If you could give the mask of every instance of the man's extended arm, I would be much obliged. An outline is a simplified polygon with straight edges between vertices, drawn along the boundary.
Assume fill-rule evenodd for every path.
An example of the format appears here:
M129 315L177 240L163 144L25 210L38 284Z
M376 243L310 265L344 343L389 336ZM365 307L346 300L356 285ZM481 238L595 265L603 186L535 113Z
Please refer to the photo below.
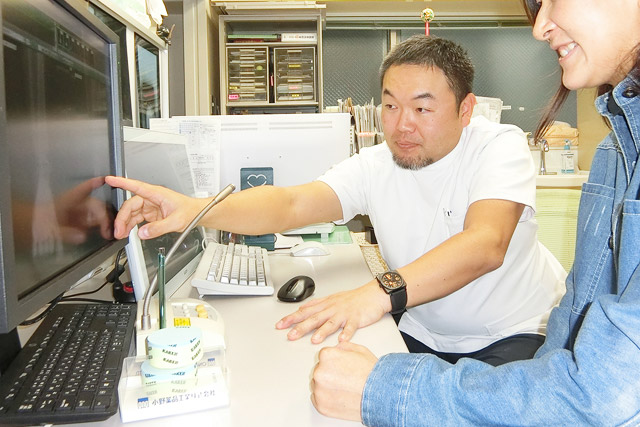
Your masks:
M480 200L470 206L466 215L463 231L453 236L412 263L398 269L407 284L408 306L414 306L435 300L451 294L477 278L501 266L510 241L524 208L523 204L502 200ZM298 311L285 317L276 324L277 329L284 329L296 324L287 335L291 341L300 337L317 328L311 339L313 343L320 343L329 335L342 328L339 340L349 340L358 328L374 323L385 313L391 310L390 298L378 285L377 280L372 280L360 288L332 295L320 300L315 300L303 305Z
M318 222L326 222L341 219L342 214L340 202L335 194L327 184L318 181L294 187L284 187L263 186L235 193L216 206L201 220L200 225L232 232L256 235L280 231ZM139 181L118 177L107 177L106 181L109 185L127 190L136 195L124 203L115 219L115 237L120 238L126 237L134 226L144 221L149 222L139 228L139 234L142 239L149 239L174 231L182 231L207 203L210 199L197 199L188 197L165 188L144 183Z

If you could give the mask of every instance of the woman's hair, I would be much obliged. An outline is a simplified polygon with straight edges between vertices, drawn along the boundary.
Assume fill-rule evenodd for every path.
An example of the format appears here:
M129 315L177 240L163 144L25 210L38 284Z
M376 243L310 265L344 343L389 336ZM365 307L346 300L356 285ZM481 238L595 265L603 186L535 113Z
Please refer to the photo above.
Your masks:
M555 119L559 111L566 100L570 92L561 82L558 90L548 105L534 134L534 140L539 141L546 131L551 125ZM536 0L522 0L526 12L530 23L534 25L540 6ZM635 75L637 81L640 76L640 45L635 48L636 61L632 69L631 73ZM609 84L605 84L597 87L597 95L599 96L610 91L614 88Z
M474 67L465 50L460 46L452 41L433 36L415 35L395 46L385 58L380 68L380 81L382 85L386 73L391 66L398 65L416 65L428 67L436 67L442 70L456 98L459 106L467 95L472 92L472 87L474 75Z

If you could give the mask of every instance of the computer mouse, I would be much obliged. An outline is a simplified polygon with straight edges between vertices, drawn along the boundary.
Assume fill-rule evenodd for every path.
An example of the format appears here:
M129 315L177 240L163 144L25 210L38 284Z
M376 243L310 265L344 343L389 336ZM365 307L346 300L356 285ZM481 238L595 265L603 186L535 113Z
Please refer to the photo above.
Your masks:
M288 280L279 290L277 296L279 300L286 302L298 302L307 298L313 294L315 289L315 284L313 279L307 276L299 275Z
M291 254L294 256L320 256L329 255L329 251L326 249L322 243L315 241L307 241L302 243L295 245L291 248Z

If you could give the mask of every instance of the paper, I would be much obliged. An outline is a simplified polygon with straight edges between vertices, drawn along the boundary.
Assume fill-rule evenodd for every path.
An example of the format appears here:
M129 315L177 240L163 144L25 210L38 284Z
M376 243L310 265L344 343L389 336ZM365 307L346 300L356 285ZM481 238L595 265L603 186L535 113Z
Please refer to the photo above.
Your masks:
M303 239L300 235L288 236L283 235L276 232L276 238L274 248L277 249L287 249L292 247L298 244L303 243Z
M187 150L194 179L195 192L200 196L215 196L220 190L220 142L221 122L210 117L174 117L170 119L150 119L150 126L151 130L176 133L187 137Z
M146 0L146 10L149 15L157 25L161 25L163 20L162 16L168 16L166 8L162 0Z

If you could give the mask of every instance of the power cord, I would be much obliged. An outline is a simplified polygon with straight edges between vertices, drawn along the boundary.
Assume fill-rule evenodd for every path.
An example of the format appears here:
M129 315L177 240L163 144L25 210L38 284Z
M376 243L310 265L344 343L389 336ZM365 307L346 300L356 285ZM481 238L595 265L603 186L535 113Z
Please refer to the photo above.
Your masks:
M22 326L28 326L36 323L44 319L63 298L64 296L64 292L55 298L50 302L48 307L41 313L37 316L31 319L28 319L19 324Z
M115 301L121 303L135 303L136 301L133 287L131 282L120 282L120 276L125 272L125 266L128 261L125 257L125 262L121 264L120 262L126 250L122 247L116 256L114 268L106 277L107 281L113 284L112 289L112 293Z

